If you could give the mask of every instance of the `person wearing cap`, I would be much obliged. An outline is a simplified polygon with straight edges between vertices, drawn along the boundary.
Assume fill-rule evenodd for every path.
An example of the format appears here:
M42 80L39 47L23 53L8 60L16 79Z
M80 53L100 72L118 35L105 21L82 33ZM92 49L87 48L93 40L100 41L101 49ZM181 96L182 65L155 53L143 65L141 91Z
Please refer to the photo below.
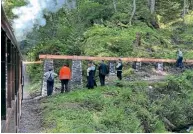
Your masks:
M54 78L59 75L55 74L57 73L54 73L52 68L50 68L49 71L44 74L44 79L46 80L47 84L47 96L48 96L52 95L53 91L54 83Z
M123 67L121 59L120 60L119 58L118 63L116 67L117 72L117 76L119 80L122 80L122 67Z
M63 64L65 65L60 69L59 76L60 81L61 79L61 93L64 93L64 84L65 86L65 92L69 92L68 84L70 79L71 79L71 71L68 65L67 64Z

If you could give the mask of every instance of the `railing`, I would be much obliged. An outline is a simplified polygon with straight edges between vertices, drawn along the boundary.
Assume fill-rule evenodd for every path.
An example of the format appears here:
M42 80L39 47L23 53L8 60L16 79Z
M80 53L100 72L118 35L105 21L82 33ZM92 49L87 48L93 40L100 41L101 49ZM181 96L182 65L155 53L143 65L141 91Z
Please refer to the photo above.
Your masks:
M115 61L119 59L123 60L121 61L134 62L161 62L174 63L177 61L174 59L161 59L145 58L129 58L131 57L126 58L110 57L98 57L82 56L77 56L61 55L39 55L39 59L64 59L79 60L102 60ZM188 59L184 59L186 60L183 60L183 62L188 63L193 63L193 60Z

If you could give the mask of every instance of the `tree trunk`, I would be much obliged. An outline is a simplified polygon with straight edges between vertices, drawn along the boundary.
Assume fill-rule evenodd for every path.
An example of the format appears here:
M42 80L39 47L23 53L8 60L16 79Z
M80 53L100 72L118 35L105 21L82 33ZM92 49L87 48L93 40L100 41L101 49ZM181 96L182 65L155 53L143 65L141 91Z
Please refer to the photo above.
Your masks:
M131 27L131 23L134 15L136 11L136 0L133 0L133 9L130 19L130 25Z
M165 122L171 130L177 127L171 123L166 117L163 117L164 124Z
M193 1L191 0L189 2L189 9L192 10L193 8Z
M116 1L117 0L113 0L113 4L115 12L117 12L117 5L115 4L117 4Z
M183 14L183 22L185 22L186 9L186 5L187 1L185 0L184 1Z
M136 46L141 46L141 35L138 31L136 34Z
M155 10L155 0L147 0L149 11L150 9L151 14L153 14Z
M151 14L153 14L155 10L155 0L151 0L150 4L150 8Z
M148 8L150 9L151 5L151 0L147 0L148 4Z

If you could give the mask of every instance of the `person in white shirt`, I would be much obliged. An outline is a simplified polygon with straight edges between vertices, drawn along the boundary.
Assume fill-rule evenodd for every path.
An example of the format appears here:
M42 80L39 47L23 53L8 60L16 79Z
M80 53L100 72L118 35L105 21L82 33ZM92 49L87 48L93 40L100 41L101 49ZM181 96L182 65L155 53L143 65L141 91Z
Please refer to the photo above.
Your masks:
M87 74L87 88L89 89L93 89L94 87L94 69L91 62L88 63Z
M49 71L44 74L44 79L46 80L47 84L47 94L48 96L52 95L54 84L54 78L59 75L57 75L57 74L53 72L51 68L50 67Z
M117 72L117 76L119 80L122 80L122 67L123 67L121 59L120 60L119 58L118 63L116 67Z
M93 70L93 74L94 86L98 87L97 86L95 78L96 71L96 67L94 63L95 62L92 62L92 66L91 69Z

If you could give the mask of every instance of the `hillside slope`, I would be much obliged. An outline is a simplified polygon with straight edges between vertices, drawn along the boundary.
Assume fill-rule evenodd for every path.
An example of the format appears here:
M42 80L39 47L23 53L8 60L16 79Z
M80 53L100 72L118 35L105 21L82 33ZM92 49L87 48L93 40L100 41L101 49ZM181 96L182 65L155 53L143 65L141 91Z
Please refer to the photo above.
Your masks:
M131 82L125 81L116 83L115 81L114 85L103 87L98 87L93 90L89 90L85 89L73 91L68 94L56 94L50 97L45 98L40 101L43 118L43 126L46 132L82 132L80 133L89 132L114 132L121 133L128 132L126 133L139 132L167 132L171 131L180 132L187 132L186 130L190 126L187 124L193 124L193 114L192 116L193 108L193 90L192 92L193 84L193 76L192 71L188 71L182 74L184 75L168 77L166 81L153 83L149 83L140 81L136 82Z

